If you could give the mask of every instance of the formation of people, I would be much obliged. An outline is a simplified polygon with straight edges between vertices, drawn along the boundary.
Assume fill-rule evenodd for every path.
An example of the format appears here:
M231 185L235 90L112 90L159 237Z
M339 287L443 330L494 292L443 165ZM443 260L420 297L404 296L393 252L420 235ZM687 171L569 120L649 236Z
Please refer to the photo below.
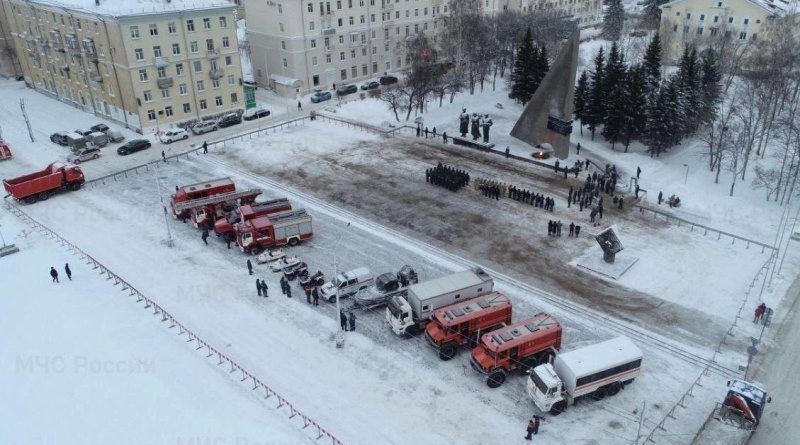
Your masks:
M508 195L510 199L527 204L533 205L534 207L541 208L547 211L554 211L555 203L555 199L540 193L535 193L525 189L521 189L511 185L508 189L509 194Z
M451 191L457 191L470 183L470 175L465 171L444 165L440 162L436 167L427 169L426 172L426 182L445 188Z

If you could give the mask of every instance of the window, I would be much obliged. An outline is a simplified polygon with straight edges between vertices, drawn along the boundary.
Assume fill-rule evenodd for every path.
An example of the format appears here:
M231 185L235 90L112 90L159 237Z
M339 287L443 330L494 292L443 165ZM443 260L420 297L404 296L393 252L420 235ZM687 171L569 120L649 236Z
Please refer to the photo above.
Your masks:
M362 76L367 76L368 74L368 67L365 63L363 66L362 64Z
M182 63L178 63L177 65L176 63L176 72L178 76L182 76L184 73L184 67Z
M191 113L191 107L190 103L184 103L183 106L183 112L187 114L190 113Z
M313 75L312 80L313 86L319 86L319 75Z
M215 96L215 103L217 107L221 107L223 105L223 101L221 96L217 96L216 98Z
M343 35L340 35L338 36L339 44L344 44L344 37Z
M162 57L162 54L160 46L155 46L153 47L154 57Z
M168 99L170 96L170 90L165 88L161 90L162 95L162 99Z
M225 56L225 62L226 66L231 66L232 64L232 56L228 55L229 56Z
M734 17L729 17L728 19L728 23L732 24L734 20Z
M373 74L377 73L378 67L378 66L377 62L373 62L372 67L372 72Z
M189 32L193 32L195 31L194 20L187 20L186 23L187 31Z
M197 80L196 83L196 87L197 91L201 91L199 92L205 91L204 82L203 80Z
M362 56L366 56L367 54L367 48L365 47L364 46L361 50Z
M310 48L316 48L316 41L315 39L311 39L310 42Z
M347 78L347 71L346 69L342 69L340 72L340 76L341 80L346 80Z
M282 65L285 69L286 68L288 67L288 63L286 58L282 58Z
M281 46L282 50L286 50L286 42L282 40L281 42Z
M130 29L130 35L132 39L139 39L140 37L139 29L138 26L131 26Z
M317 58L316 56L312 56L312 66L317 66L318 63Z
M703 27L698 27L696 32L698 36L702 35L703 31Z
M703 14L700 15L700 19L701 21L705 20L705 15Z
M751 40L753 41L757 40L756 39L757 34L755 33L754 32L751 36Z
M710 30L710 35L712 36L716 36L717 34L718 29L713 27Z
M415 17L419 16L419 11L418 9L414 9L414 15Z
M150 24L149 27L149 32L150 36L158 36L158 29L156 24Z
M284 32L284 25L281 21L279 24L279 28L280 32Z
M194 41L190 42L190 49L192 53L196 53L199 51L199 47L197 41Z
M308 3L307 6L307 10L309 13L313 13L313 3Z
M354 18L355 17L351 16L349 18L349 23L350 25L354 25Z
M179 44L172 44L172 54L176 56L180 55L181 53Z
M326 54L326 63L331 63L332 59L331 61L331 54Z
M175 22L169 22L168 25L168 32L170 35L174 35L177 34L177 28Z
M749 18L745 18L743 22L744 25L748 25L749 23Z
M226 17L222 16L220 17L219 18L219 26L222 28L226 28L227 26L227 21Z
M225 48L229 48L230 46L230 39L227 37L223 37L222 40L222 47Z
M360 23L363 24L365 23L365 17L366 16L362 15L360 17Z
M231 93L231 102L234 103L238 103L238 97L237 93Z
M140 61L144 60L143 49L139 48L138 48L134 50L135 59L138 61Z
M171 106L167 106L164 110L166 116L169 117L173 116L173 109ZM165 90L163 91L167 91L169 90Z
M280 14L282 14L282 4L279 3L277 6L278 12Z
M184 83L179 85L179 94L182 95L187 95L188 93L188 89L187 84Z
M148 110L147 112L148 120L153 121L156 119L156 114L154 110Z
M341 27L343 26L343 22L342 18L338 18L337 21L338 26Z
M146 69L141 69L137 72L139 73L139 78L141 82L144 82L148 81L148 74Z
M158 78L165 78L167 77L166 68L164 67L158 67L157 70L157 74Z
M713 23L718 23L719 17L717 16L715 16L713 20Z
M205 110L208 108L207 103L208 102L204 99L202 99L199 101L199 105L201 110Z
M212 87L213 89L217 89L220 87L220 83L219 79L212 79Z
M375 55L377 50L377 49L374 45L371 49L371 54Z
M150 90L146 90L148 91L144 91L143 95L145 103L146 102L150 102L153 100L152 93Z
M686 18L687 20L691 18L691 13L687 13L686 16Z
M351 74L353 78L357 77L358 75L358 71L357 66L352 66L351 69Z
M356 56L356 52L355 50L351 50L351 59L355 58Z
M227 77L228 81L228 85L233 86L235 83L235 77L233 74L229 74Z
M208 52L209 51L213 51L214 49L214 44L213 39L206 39L206 44Z
M739 40L746 40L746 37L747 33L745 32L740 32L739 36Z
M340 52L340 60L343 61L345 60L345 54L344 52Z
M314 29L315 31L315 23L314 21L310 21L309 24L309 30L313 31Z
M329 37L325 37L324 40L324 45L326 49L329 49L330 45L330 41Z
M337 0L336 3L336 8L337 10L341 10L342 8L342 4L341 0Z
M203 28L209 30L207 29L211 29L211 22L209 18L204 18L203 21Z
M195 60L193 63L193 71L197 73L202 72L202 62L199 60Z

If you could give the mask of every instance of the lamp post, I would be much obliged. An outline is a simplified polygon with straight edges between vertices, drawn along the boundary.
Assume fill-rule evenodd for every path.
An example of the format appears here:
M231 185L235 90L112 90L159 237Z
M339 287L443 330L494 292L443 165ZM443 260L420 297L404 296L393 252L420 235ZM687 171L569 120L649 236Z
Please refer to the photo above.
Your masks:
M341 320L340 291L339 282L336 286L336 318L339 322L336 337L336 347L341 349L344 345L344 338ZM346 231L351 226L349 221L342 230L338 238L333 247L334 251L334 280L338 275L338 247Z
M684 167L686 167L684 183L685 184L687 183L689 171L689 165L687 164L683 164Z

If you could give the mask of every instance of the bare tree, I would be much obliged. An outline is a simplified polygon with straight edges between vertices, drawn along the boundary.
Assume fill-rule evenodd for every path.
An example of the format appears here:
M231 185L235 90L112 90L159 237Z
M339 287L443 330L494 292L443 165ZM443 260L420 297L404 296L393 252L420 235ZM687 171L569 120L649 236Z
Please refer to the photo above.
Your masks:
M407 108L407 95L405 91L404 92L402 87L396 85L394 86L387 86L382 88L379 99L387 104L389 108L394 114L397 121L400 122L399 113Z

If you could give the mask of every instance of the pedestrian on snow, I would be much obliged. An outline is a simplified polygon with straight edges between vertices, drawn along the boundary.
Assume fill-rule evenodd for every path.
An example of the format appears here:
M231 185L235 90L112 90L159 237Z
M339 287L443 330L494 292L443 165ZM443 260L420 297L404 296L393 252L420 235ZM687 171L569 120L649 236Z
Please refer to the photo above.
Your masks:
M561 236L562 228L562 222L559 220L556 224L556 236L560 237Z
M64 268L65 270L65 272L70 282L71 280L72 282L71 277L72 273L68 263L66 263Z
M163 162L167 163L164 150L162 150L161 153Z
M623 198L621 197L619 197L618 204L618 209L623 209Z
M754 312L754 316L753 323L758 323L761 319L764 313L766 306L762 303L761 305L757 306Z
M427 140L429 133L428 127L425 127L424 130L424 136Z
M581 226L577 225L575 227L575 237L578 237L580 232Z
M559 160L556 160L554 166L554 170L557 174L559 172L559 168L560 164Z
M257 278L256 281L256 285L259 298L261 295L262 297L262 288L261 284L260 279Z
M319 304L319 296L318 287L315 286L312 292L313 304L314 306L318 306Z
M311 298L311 289L307 287L304 289L306 294L307 303L310 304L312 303Z
M225 237L226 242L228 250L229 248L230 250L230 246L232 241L232 236L229 234L228 233Z
M202 146L203 148L203 153L206 154L208 153L208 145L207 141L204 141Z
M355 331L356 329L356 317L355 315L351 310L348 315L349 332L350 331Z
M286 294L287 298L292 298L291 289L291 288L288 282L287 281L286 288Z
M640 175L642 171L640 167L638 165L637 168L637 175L636 173L637 181L640 177Z
M298 101L297 105L298 111L301 111L302 110L302 106L301 101Z
M52 282L59 283L58 274L58 273L54 267L51 267L50 272L50 274L52 278Z
M204 228L201 237L202 239L205 244L208 245L208 244L207 240L209 236L209 232L207 228Z
M576 155L580 155L581 145L580 143L577 143L576 151Z
M416 130L416 137L420 137L421 131L421 129L419 125L417 125Z
M287 281L285 276L282 276L280 280L281 290L283 295L286 295L286 291L288 286L288 281Z
M639 197L639 193L640 189L638 183L637 183L635 187L635 198L638 199Z
M660 205L662 203L663 199L663 195L662 191L659 191L658 198L658 205Z
M340 324L341 328L343 331L347 331L347 317L342 309L341 311L340 309Z
M443 139L443 143L446 144L448 143L448 137L446 132L443 132L442 135Z
M261 280L261 291L263 295L264 298L268 297L268 286L265 280Z
M505 150L505 157L508 158L509 158L510 150L509 146L507 146Z
M569 237L573 237L575 233L575 226L574 222L571 222L569 226Z
M253 275L253 267L252 263L250 259L249 260L248 258L246 263L249 273L249 275Z
M437 136L437 132L436 127L433 127L432 132L432 138L436 138Z

